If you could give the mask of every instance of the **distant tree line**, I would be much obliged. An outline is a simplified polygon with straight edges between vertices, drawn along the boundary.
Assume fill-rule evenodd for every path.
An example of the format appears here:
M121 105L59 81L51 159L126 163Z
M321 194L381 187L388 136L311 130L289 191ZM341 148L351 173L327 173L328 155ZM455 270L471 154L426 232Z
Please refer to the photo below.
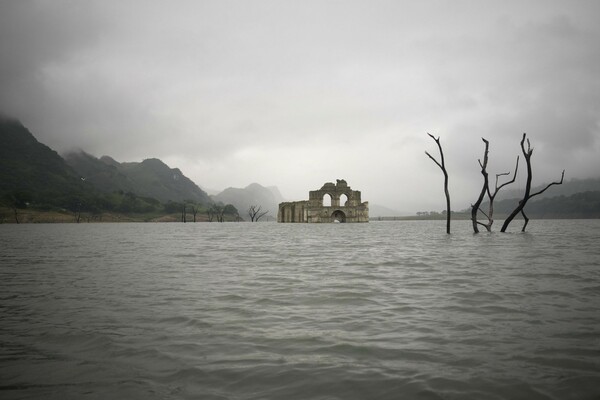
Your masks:
M180 202L170 201L163 203L153 197L139 196L131 192L116 191L112 193L99 193L92 190L66 193L44 192L34 192L23 190L12 190L0 194L0 221L11 221L21 223L20 215L27 209L42 211L50 211L67 212L72 214L75 222L79 222L84 218L88 220L98 219L100 214L104 212L129 215L135 214L152 216L171 215L181 216L181 222L195 222L200 220L199 216L205 212L217 216L217 221L240 221L239 213L232 204L203 204L190 200ZM207 219L212 222L212 217ZM5 209L4 213L1 209Z

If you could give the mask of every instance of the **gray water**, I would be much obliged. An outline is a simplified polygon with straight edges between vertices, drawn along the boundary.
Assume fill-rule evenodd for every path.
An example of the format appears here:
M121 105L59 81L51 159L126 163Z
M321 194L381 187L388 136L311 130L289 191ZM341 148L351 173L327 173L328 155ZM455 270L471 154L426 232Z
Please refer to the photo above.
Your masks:
M446 236L444 222L372 222L368 224L323 224L229 223L0 225L0 399L416 399L599 399L600 391L600 220L530 222L529 233L471 234L468 221L454 222L454 234Z

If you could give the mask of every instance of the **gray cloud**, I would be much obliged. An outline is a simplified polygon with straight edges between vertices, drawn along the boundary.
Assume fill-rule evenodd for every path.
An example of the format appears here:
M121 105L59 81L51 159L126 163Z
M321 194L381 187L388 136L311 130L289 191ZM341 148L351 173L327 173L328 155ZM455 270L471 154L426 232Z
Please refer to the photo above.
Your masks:
M97 155L108 154L123 161L160 157L206 187L244 186L254 181L279 186L285 196L299 199L324 182L343 177L368 200L402 210L439 209L443 207L437 168L422 153L435 148L425 132L441 136L446 149L456 207L469 205L479 186L477 158L481 157L483 135L491 141L491 165L500 170L513 168L522 132L528 133L535 148L536 181L552 180L564 168L571 177L597 176L599 170L600 30L596 21L600 6L596 1L462 2L427 1L423 2L328 2L230 1L196 2L126 1L122 2L26 1L0 3L0 109L21 119L41 141L59 150L79 147Z

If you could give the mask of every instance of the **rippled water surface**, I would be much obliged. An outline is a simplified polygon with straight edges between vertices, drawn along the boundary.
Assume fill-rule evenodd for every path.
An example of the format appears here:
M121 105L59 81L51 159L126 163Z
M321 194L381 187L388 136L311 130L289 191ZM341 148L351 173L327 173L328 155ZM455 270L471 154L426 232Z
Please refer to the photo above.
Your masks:
M50 398L55 399L600 399L600 220L576 221L532 221L528 233L471 234L468 222L454 222L454 234L446 236L444 222L372 222L368 224L303 224L247 223L0 225L0 399Z

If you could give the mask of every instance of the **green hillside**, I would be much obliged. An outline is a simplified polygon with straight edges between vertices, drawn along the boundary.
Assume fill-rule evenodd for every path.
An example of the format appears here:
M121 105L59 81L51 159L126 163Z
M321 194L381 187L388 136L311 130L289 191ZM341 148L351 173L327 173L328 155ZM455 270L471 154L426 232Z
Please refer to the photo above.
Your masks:
M136 195L153 198L165 203L169 201L180 202L189 200L200 204L209 205L211 201L207 194L177 168L172 169L158 159L147 159L141 162L131 162L119 163L106 155L99 159L84 152L73 152L65 155L66 162L90 184L100 192L107 193L118 191L135 193Z
M182 201L189 200L206 205L210 204L211 201L207 194L188 178L177 168L170 168L160 160L155 158L151 158L138 163L122 163L118 168L122 172L130 179L134 182L135 192L142 195L152 197L164 202L171 201Z
M172 169L156 158L137 163L119 163L109 157L96 158L84 152L70 153L66 161L47 146L37 141L30 131L15 119L1 118L0 123L0 206L1 212L0 221L9 220L7 213L15 216L28 210L69 213L79 219L82 213L97 215L104 212L126 214L147 214L144 220L166 214L179 213L184 201L202 205L212 204L207 194L181 173L180 169Z
M77 175L58 154L47 146L37 141L33 135L17 120L2 118L0 122L0 195L17 192L26 193L31 200L38 203L55 204L62 204L68 196L81 196L87 190L83 182Z
M135 185L130 179L117 168L118 163L114 164L109 161L109 157L99 159L83 151L67 153L64 158L68 165L82 177L86 182L94 187L101 192L110 193L117 191L130 192L135 192Z

